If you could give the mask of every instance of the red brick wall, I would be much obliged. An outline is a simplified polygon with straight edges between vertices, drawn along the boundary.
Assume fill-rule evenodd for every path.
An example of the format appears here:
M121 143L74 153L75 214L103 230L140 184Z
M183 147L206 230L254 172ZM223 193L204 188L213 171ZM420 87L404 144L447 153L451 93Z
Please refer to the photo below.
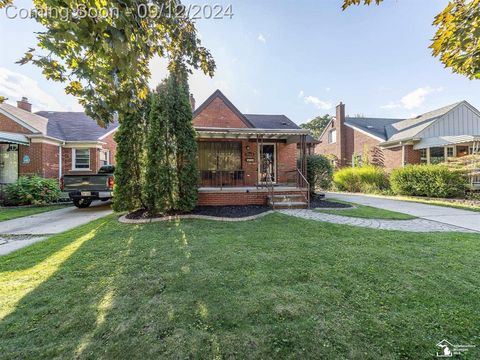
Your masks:
M11 132L26 134L28 134L32 133L31 131L27 129L15 122L9 118L2 114L0 114L0 131Z
M219 98L215 98L210 104L193 119L193 125L196 127L206 127L229 128L245 128L250 127L236 114Z
M116 149L117 145L114 139L114 136L115 132L105 138L100 141L102 141L106 143L106 145L102 145L104 149L108 149L110 152L110 163L111 165L115 165L116 163Z
M266 205L268 198L268 191L255 191L246 192L245 190L236 192L231 192L227 190L225 191L199 192L197 204L201 206L210 206L233 205ZM288 191L280 193L283 195L296 194L301 194L301 191Z
M38 175L47 178L58 178L58 146L44 143L31 143L30 146L19 145L19 175L22 176ZM23 159L26 154L30 158L30 162L27 164L23 164Z
M89 174L96 173L99 168L99 149L94 148L90 148L90 170L73 170L72 156L73 150L72 148L63 148L63 175Z

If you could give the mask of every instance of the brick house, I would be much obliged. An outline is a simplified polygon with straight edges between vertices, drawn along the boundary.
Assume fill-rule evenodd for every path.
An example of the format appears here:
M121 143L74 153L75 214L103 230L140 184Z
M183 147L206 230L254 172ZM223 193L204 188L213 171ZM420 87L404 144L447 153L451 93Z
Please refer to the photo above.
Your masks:
M231 205L264 204L273 197L277 200L275 205L305 206L308 200L307 185L305 179L305 156L316 143L309 135L308 131L299 127L284 115L242 114L221 91L217 90L200 106L194 110L193 124L198 136L199 169L200 173L199 205Z
M325 128L315 148L315 153L332 156L338 166L354 166L359 165L366 160L372 164L384 167L389 170L409 164L432 163L440 163L451 157L458 157L478 152L480 148L480 112L466 101L462 101L409 119L350 117L345 117L345 105L341 103L336 107L336 116Z
M302 129L284 115L242 114L224 94L217 90L197 110L192 96L190 100L194 111L193 124L197 133L199 177L199 205L239 205L272 203L276 205L305 207L308 203L308 184L305 179L306 173L305 155L313 152L317 141L310 136L308 130ZM59 112L44 111L33 114L27 100L22 98L17 107L6 104L0 104L0 156L1 162L0 183L14 182L19 176L35 174L50 178L58 178L65 174L83 174L96 172L102 164L115 164L115 143L112 135L118 127L117 122L104 129L83 113Z
M0 104L0 184L15 182L19 176L38 175L47 178L59 178L66 174L88 174L95 173L103 165L115 163L115 155L116 145L113 139L113 134L118 126L117 122L106 128L99 127L96 122L83 113L73 112L43 112L31 113L31 105L25 97L21 100L17 102L17 107L4 103Z

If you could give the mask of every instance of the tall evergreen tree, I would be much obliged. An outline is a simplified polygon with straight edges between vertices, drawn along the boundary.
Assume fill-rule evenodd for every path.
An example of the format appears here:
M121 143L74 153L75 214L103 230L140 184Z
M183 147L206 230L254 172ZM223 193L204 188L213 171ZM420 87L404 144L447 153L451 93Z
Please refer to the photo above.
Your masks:
M189 97L188 74L183 66L178 68L170 75L169 82L169 111L176 144L176 170L178 191L177 196L176 209L183 211L189 211L193 209L197 202L198 178L196 134L192 122L193 115Z
M144 187L145 201L146 209L152 214L156 214L161 213L173 208L174 202L173 196L174 192L171 159L171 138L170 127L168 123L167 110L167 82L163 81L151 95L151 101L147 133L146 149L147 163Z
M142 196L142 188L144 173L145 156L144 155L146 114L148 110L148 104L145 102L142 106L119 117L120 126L114 135L117 146L115 176L115 191L113 207L116 211L131 211L143 207Z

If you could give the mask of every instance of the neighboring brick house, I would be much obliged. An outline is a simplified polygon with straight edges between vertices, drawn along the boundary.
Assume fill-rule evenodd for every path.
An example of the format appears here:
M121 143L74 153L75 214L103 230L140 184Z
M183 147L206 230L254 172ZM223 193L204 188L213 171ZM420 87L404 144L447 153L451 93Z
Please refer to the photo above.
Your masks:
M315 153L331 156L338 166L357 166L366 161L372 164L384 167L389 170L409 164L428 163L442 163L449 157L463 156L478 151L480 147L480 112L466 101L462 101L421 115L410 119L373 118L359 117L345 117L345 105L341 103L336 107L336 116L325 128L315 149Z
M197 132L199 157L200 182L199 205L229 205L266 204L270 189L274 189L276 196L296 200L292 202L301 206L304 202L305 184L301 178L305 175L304 160L309 147L315 145L308 139L309 131L299 127L284 115L271 115L243 114L229 101L223 93L217 90L194 112L193 124Z
M19 176L37 175L47 178L59 178L65 174L85 174L96 173L102 164L115 164L115 157L116 145L113 139L113 135L118 126L117 122L106 128L102 128L92 119L83 113L73 112L56 112L44 111L35 113L31 113L31 105L25 97L17 103L17 107L4 103L0 105L0 184L15 182Z

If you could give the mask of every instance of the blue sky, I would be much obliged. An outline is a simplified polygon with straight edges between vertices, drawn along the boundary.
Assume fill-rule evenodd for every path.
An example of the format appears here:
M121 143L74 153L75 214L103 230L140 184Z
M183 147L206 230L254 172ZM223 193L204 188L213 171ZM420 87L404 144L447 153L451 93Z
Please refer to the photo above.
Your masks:
M243 113L259 113L285 114L297 123L302 123L318 115L327 113L334 114L334 107L340 101L345 102L347 114L386 117L408 117L464 99L480 109L480 81L472 81L462 76L454 74L431 55L428 46L434 33L432 23L434 16L447 4L447 0L409 0L387 1L380 7L354 7L341 12L341 0L304 1L298 0L257 1L243 0L239 1L191 1L196 4L232 4L234 17L219 20L203 19L198 21L197 26L204 45L210 49L217 63L216 76L212 79L197 72L191 77L191 89L199 104L217 88L221 89ZM4 10L0 10L0 33L2 37L0 51L0 95L8 96L11 102L23 95L31 98L35 110L81 110L75 99L64 94L62 85L46 81L39 70L31 65L19 66L14 63L30 45L35 45L34 31L41 29L33 20L7 19ZM153 86L166 75L165 62L156 58L151 65ZM31 1L17 0L15 6L29 8Z

